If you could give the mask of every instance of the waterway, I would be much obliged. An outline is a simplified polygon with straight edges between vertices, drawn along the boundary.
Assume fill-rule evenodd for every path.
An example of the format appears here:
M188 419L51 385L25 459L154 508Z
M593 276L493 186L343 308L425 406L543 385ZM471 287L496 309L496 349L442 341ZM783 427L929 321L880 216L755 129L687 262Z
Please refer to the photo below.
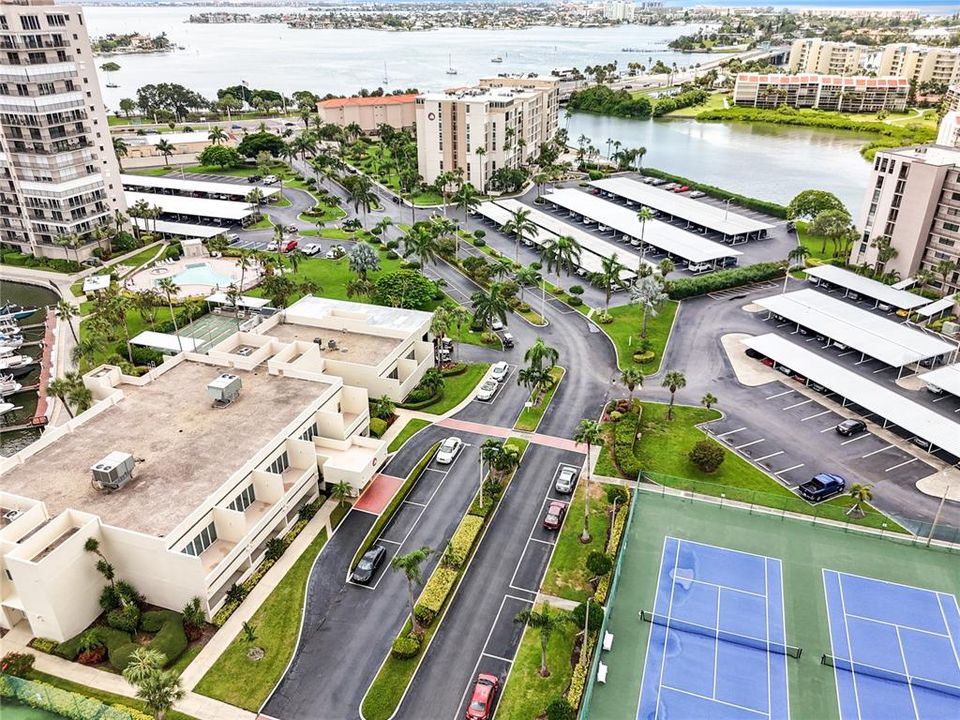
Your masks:
M861 205L871 166L858 152L869 138L854 132L783 126L764 123L736 123L700 122L690 119L633 120L576 112L566 121L571 145L575 145L580 135L586 135L602 154L607 155L607 139L619 140L626 147L647 147L643 164L749 196L785 204L797 193L809 187L834 192L855 216Z
M18 321L21 327L44 323L46 307L57 302L58 296L51 290L37 286L3 281L1 295L4 303L11 302L27 307L38 307L37 312L22 320ZM13 403L20 408L9 413L3 417L3 422L10 424L18 424L28 421L35 413L37 405L37 391L29 391L6 397L4 401ZM39 437L40 430L27 430L12 432L4 432L0 424L0 455L9 456L29 445ZM39 364L29 374L16 380L23 386L35 385L39 380ZM43 328L23 330L24 342L28 342L43 339ZM38 346L22 348L15 352L36 358L40 356L42 349Z

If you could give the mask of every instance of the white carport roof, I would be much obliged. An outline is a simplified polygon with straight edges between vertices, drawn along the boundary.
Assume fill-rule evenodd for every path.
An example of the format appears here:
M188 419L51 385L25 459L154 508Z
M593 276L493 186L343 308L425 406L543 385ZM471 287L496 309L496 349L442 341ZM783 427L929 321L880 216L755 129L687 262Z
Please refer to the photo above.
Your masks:
M111 281L111 276L109 273L102 275L90 275L84 279L82 288L84 293L96 292L109 288Z
M629 268L636 266L640 258L605 240L597 237L555 216L512 199L503 199L495 202L510 211L521 209L528 210L530 220L537 225L555 235L564 235L572 237L579 243L584 250L601 258L617 255L620 262ZM636 272L631 269L628 273L623 273L621 277L632 278L636 276ZM642 262L655 269L654 264L644 259Z
M266 299L250 296L240 296L237 301L238 306L254 309L258 309L269 305L270 300ZM205 298L205 302L222 305L232 305L230 300L224 292L217 292Z
M156 232L174 236L207 239L227 232L227 228L221 227L169 221L138 218L131 218L132 222L141 229L148 232L156 231Z
M255 210L250 203L187 197L154 193L143 193L125 190L125 194L127 205L132 208L138 201L143 200L152 206L157 205L166 213L223 219L235 221L239 221L253 214Z
M820 265L805 269L806 275L825 281L874 300L879 303L883 303L899 309L911 310L930 303L930 299L902 290L898 290L893 287L839 267L831 265Z
M935 370L918 375L920 380L943 390L956 396L960 396L960 363L944 366Z
M892 321L843 301L812 289L760 298L756 303L774 313L888 365L899 368L924 359L957 351L956 346L897 322Z
M548 201L568 210L590 218L609 227L635 238L643 237L645 243L694 263L715 261L722 258L740 256L741 252L657 220L648 220L644 231L635 211L575 189L559 189L543 196Z
M222 182L210 182L179 177L170 175L164 176L145 176L133 174L121 174L120 178L124 188L130 187L153 188L160 190L170 190L181 193L201 192L205 193L226 195L242 199L246 197L255 187L259 189L265 199L280 193L279 189L265 186Z
M813 382L818 383L865 409L931 443L955 456L960 456L960 424L897 393L776 334L771 333L745 340L745 345L786 366Z
M958 301L957 297L953 296L949 296L935 301L916 310L919 315L926 318L932 317L936 314L950 310Z
M179 337L179 343L177 336L173 334L154 332L156 331L144 331L139 334L130 340L131 344L172 352L180 352L181 344L184 351L194 351L200 341L192 337L181 335Z
M728 235L739 235L773 229L773 225L735 212L652 186L624 177L613 177L594 181L589 184L603 190L706 228Z

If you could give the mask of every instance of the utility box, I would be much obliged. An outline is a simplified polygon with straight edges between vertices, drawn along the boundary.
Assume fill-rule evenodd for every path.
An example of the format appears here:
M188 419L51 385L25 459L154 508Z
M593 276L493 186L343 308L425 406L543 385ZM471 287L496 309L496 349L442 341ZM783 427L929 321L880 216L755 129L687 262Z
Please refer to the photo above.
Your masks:
M239 397L242 386L242 382L240 377L236 375L228 373L223 373L210 382L207 387L208 395L213 402L214 407L223 407L230 404Z
M97 490L111 492L118 490L133 478L135 460L132 454L116 451L110 453L91 467L93 485Z
M955 336L960 333L960 324L952 321L948 321L943 323L942 328L942 333L947 336Z

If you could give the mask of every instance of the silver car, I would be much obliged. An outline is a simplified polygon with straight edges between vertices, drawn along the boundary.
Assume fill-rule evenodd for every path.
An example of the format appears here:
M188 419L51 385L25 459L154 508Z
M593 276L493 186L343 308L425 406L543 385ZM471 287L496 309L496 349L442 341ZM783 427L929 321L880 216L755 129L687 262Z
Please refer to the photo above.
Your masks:
M436 462L439 464L447 465L453 462L463 446L462 440L454 435L445 439L438 450L436 456Z
M499 383L506 379L509 372L509 366L505 361L500 361L493 365L491 372L491 378Z
M576 484L578 473L577 469L571 466L564 466L562 467L555 484L555 491L562 494L571 494Z
M496 393L499 384L496 380L491 379L483 382L476 394L476 400L487 401L492 399Z

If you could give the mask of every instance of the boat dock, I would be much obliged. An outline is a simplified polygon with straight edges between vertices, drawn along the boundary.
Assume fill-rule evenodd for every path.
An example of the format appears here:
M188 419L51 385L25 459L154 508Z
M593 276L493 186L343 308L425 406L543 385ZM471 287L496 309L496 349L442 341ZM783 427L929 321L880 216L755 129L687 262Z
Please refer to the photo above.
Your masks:
M34 429L41 429L47 425L49 421L47 414L49 405L47 397L47 387L50 381L52 373L52 357L54 342L54 332L57 322L56 311L52 308L48 308L46 318L44 322L21 328L44 328L44 334L43 339L29 345L40 344L42 348L40 360L40 375L37 384L23 387L21 391L37 390L38 398L35 414L28 421L16 424L0 426L0 432L10 432Z

